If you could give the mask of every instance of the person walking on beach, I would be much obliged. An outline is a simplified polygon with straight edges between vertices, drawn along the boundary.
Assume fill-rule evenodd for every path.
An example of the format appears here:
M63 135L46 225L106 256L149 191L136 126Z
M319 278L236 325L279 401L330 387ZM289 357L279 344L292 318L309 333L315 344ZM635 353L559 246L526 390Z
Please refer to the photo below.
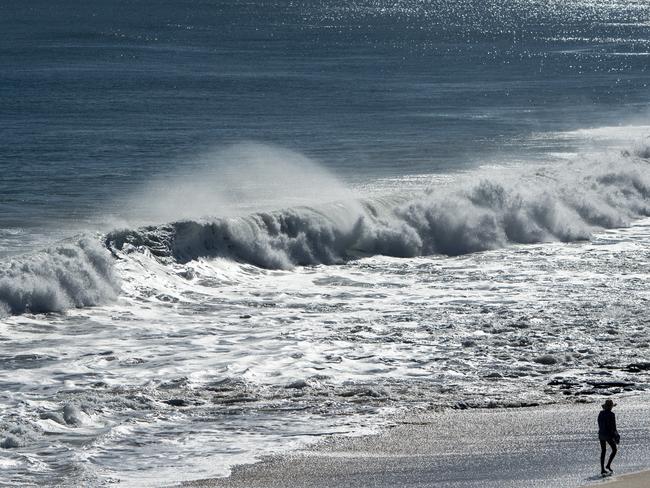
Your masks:
M612 411L612 408L617 405L611 399L607 399L602 406L602 410L598 416L599 437L601 448L600 462L602 475L607 475L613 473L611 464L617 453L617 445L620 441L620 437L617 431L615 415ZM606 466L605 467L606 448L608 443L612 449Z

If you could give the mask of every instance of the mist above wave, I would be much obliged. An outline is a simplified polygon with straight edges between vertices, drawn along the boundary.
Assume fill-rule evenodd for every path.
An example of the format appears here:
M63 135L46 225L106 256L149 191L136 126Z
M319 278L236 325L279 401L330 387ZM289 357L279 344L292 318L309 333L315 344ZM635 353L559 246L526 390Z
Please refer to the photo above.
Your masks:
M113 268L113 258L97 239L82 238L75 241L65 242L43 251L15 258L0 264L0 316L8 314L58 312L74 307L81 307L102 304L116 297L120 289L120 280Z
M182 163L177 171L154 176L141 188L125 198L120 196L120 206L126 210L116 219L129 223L164 223L185 219L195 219L200 217L246 215L256 211L352 199L353 195L337 178L320 165L306 156L291 150L267 144L247 142L211 150Z
M363 255L380 254L401 257L436 254L456 255L499 248L512 243L532 243L552 241L568 242L588 239L595 229L626 226L632 219L649 215L650 180L647 160L637 155L611 155L599 159L539 168L532 175L525 172L492 172L466 179L448 187L410 195L289 208L282 210L206 220L186 220L163 225L117 231L107 234L107 246L120 252L146 248L158 257L183 262L202 257L226 257L263 267L288 269L293 266L338 263Z

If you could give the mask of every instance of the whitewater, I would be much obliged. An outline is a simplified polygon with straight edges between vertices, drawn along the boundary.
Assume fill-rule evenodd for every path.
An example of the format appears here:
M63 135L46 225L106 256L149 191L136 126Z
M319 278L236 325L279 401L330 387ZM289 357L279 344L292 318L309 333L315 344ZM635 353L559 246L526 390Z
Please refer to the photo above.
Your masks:
M650 232L650 184L647 154L642 150L606 153L535 168L479 171L458 175L429 189L221 218L182 221L72 238L46 249L3 261L0 280L0 301L3 311L3 410L8 413L0 425L4 472L26 484L55 480L61 486L119 481L127 485L157 484L224 474L236 464L325 435L371 433L404 408L518 406L562 401L567 396L644 390L649 382L642 351L648 347L645 305L649 292L644 275Z
M70 240L45 251L6 261L0 275L0 305L6 314L55 312L114 300L120 288L120 279L114 271L114 260L128 259L131 253L145 254L164 264L186 264L193 261L220 258L267 269L291 270L296 266L343 264L359 257L380 255L405 258L429 255L454 256L502 248L508 245L589 240L595 230L627 227L633 220L649 216L650 181L648 175L648 149L641 147L621 154L603 154L600 161L590 159L519 171L490 170L489 175L476 171L469 176L458 176L456 182L406 194L391 194L380 197L324 203L235 217L180 221L134 229L115 230L100 238L83 237ZM187 270L187 280L194 278L193 270Z
M170 486L184 481L228 475L232 467L335 436L359 436L380 431L416 412L456 409L513 408L636 396L650 386L649 340L650 174L648 75L650 5L643 1L427 0L152 2L35 2L0 7L0 359L0 486Z

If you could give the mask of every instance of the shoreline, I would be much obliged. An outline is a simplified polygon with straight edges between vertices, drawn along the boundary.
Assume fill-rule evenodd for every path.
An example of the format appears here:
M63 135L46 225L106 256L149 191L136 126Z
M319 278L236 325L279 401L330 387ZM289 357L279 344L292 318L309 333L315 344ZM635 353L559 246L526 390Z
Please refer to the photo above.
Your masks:
M263 458L259 463L235 466L229 477L184 482L179 485L187 488L230 487L267 488L324 487L340 486L353 487L416 487L429 486L463 488L468 487L495 488L516 487L577 488L599 486L611 486L619 488L637 488L635 479L649 480L650 457L646 453L650 438L650 427L644 422L650 414L650 395L620 398L616 410L622 437L621 449L613 465L617 472L616 477L603 479L599 473L598 460L600 449L595 433L595 423L600 403L557 404L511 409L472 409L412 414L378 434L358 437L332 437L298 450Z
M650 470L646 470L633 473L625 474L620 476L616 475L609 479L604 479L601 483L590 485L584 488L594 488L598 487L609 488L647 488L650 484Z

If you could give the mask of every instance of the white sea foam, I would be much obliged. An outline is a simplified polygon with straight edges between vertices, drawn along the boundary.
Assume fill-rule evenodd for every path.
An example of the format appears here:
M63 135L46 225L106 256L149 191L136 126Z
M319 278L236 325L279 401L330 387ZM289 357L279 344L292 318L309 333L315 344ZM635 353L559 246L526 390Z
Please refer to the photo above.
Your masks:
M9 471L33 483L52 475L48 465L65 465L68 484L101 485L104 479L119 478L125 486L159 485L167 475L204 477L226 474L230 465L333 432L359 432L365 425L382 426L385 413L407 406L513 406L603 395L647 388L650 378L639 354L648 349L645 304L650 292L645 272L650 239L650 218L625 228L596 233L591 242L524 245L452 257L435 256L406 259L377 256L336 265L299 267L288 270L269 270L227 259L197 259L183 263L158 258L148 251L120 253L115 265L123 280L122 300L110 305L53 316L15 316L4 320L1 386L14 392L0 399L9 415L0 424L0 442L6 441L3 454L19 460ZM47 465L38 471L19 456L24 452Z
M101 304L115 298L120 288L118 275L114 274L111 254L94 238L82 238L60 244L47 250L8 260L0 264L0 313L20 314L26 312L38 313L62 311L72 307L81 307Z

